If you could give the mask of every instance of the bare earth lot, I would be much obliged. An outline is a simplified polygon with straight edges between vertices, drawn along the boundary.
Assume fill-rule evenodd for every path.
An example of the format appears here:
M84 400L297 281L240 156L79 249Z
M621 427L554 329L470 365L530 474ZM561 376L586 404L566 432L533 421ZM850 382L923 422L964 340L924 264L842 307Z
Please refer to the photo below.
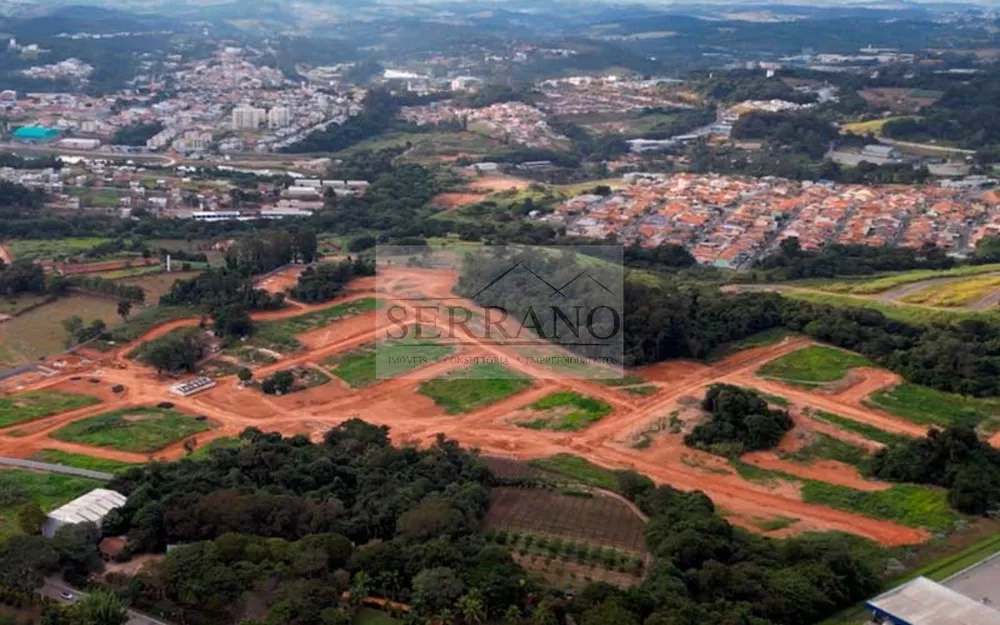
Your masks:
M711 364L673 361L630 372L649 392L636 394L588 380L552 378L551 372L517 358L507 347L470 340L457 355L501 357L509 353L508 368L530 381L515 393L462 413L448 414L444 407L420 392L420 381L406 377L383 380L355 389L339 380L282 397L264 395L255 389L241 389L235 376L220 377L216 387L187 398L177 398L167 391L175 379L158 377L154 371L124 357L142 341L199 321L195 317L160 326L138 340L88 362L75 361L50 378L35 374L9 379L0 384L0 393L13 394L30 390L52 389L97 396L103 403L45 417L26 424L0 429L0 455L27 457L46 448L129 462L145 462L149 457L177 458L185 454L183 440L174 441L149 455L54 439L53 434L68 424L113 411L171 401L179 414L204 416L215 428L193 435L199 448L218 438L235 436L247 427L319 438L330 427L354 416L390 427L395 443L429 444L440 433L486 454L524 460L571 454L608 469L632 469L680 489L704 491L731 521L772 536L822 530L836 530L862 535L887 545L915 544L929 539L928 530L803 501L801 488L772 486L741 476L725 459L683 446L683 429L698 417L697 403L710 385L722 382L752 387L792 404L802 432L811 429L873 447L879 444L837 425L809 416L823 412L891 433L920 436L926 427L869 407L863 400L871 393L899 382L893 374L873 369L855 369L837 388L803 388L757 377L756 372L764 364L812 344L804 338L787 338L776 344L741 351ZM563 515L536 515L537 502L526 502L524 494L503 491L498 497L495 513L522 525L575 522L577 531L593 540L639 547L643 538L619 506L586 497L558 503ZM349 296L320 305L296 305L254 316L259 320L280 321L375 296L385 304L416 295L432 299L450 297L457 275L441 270L394 267L383 271L376 294L370 280L353 285ZM300 346L255 369L257 380L294 365L316 366L376 341L378 317L364 311L297 336ZM574 392L603 401L611 407L607 415L579 431L526 430L511 422L511 414L556 392ZM841 465L818 464L808 469L809 477L845 486L879 489L881 484L863 484L854 467L840 476ZM427 364L421 373L438 379L464 366L453 358ZM672 418L678 420L678 431L662 426ZM117 383L125 387L124 393L110 391ZM759 462L787 462L779 456ZM267 286L281 289L280 279ZM649 444L635 444L645 435Z

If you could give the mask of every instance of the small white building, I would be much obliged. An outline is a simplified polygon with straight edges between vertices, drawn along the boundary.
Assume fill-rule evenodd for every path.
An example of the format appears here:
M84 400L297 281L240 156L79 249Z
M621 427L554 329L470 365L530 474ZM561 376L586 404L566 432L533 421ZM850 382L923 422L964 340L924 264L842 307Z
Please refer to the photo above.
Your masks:
M217 384L214 380L206 376L200 376L190 380L172 385L170 388L171 393L179 396L186 397L208 389L213 387Z
M99 488L93 490L70 502L50 512L42 526L42 534L48 538L53 538L58 529L66 525L73 525L86 522L94 522L99 528L104 519L110 511L125 505L127 499L124 495L112 490Z

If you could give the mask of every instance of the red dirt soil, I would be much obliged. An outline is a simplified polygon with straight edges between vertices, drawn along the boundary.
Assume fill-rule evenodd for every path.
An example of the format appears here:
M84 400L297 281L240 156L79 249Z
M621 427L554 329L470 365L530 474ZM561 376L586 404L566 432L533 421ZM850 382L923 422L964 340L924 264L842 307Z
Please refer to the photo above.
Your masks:
M297 285L299 275L304 271L304 267L300 266L294 266L280 270L256 282L256 287L267 291L271 293L283 293Z
M486 198L486 194L478 193L467 193L449 192L447 193L442 193L433 198L432 204L441 208L446 211L450 211L463 206L477 203Z
M23 457L47 447L139 462L143 455L60 443L49 436L64 424L114 409L172 401L181 413L206 415L217 429L195 435L200 446L217 437L236 435L247 427L319 437L325 430L355 416L390 428L395 443L431 444L439 433L485 453L525 460L569 452L605 468L638 470L656 481L684 490L702 490L731 516L746 519L784 517L799 519L784 535L814 530L839 530L864 536L890 546L926 541L928 532L800 501L795 488L776 490L744 480L721 458L684 447L681 434L658 433L647 450L631 449L627 442L690 401L700 399L709 385L720 382L743 384L785 396L800 406L827 410L856 420L919 434L923 429L859 405L847 390L841 395L826 395L755 379L753 372L767 362L810 344L805 338L789 338L779 344L742 351L712 365L681 362L664 363L633 372L656 382L662 389L651 397L638 397L583 379L551 379L552 371L525 361L511 348L470 338L461 349L462 356L506 357L509 367L535 379L531 388L490 406L463 414L449 415L430 399L418 393L420 381L406 377L380 381L362 389L351 389L336 378L323 386L281 397L266 396L254 388L240 389L234 377L219 378L217 386L189 398L177 398L168 392L175 379L160 378L148 368L122 357L138 343L161 335L173 328L197 324L199 319L186 319L161 326L91 366L83 380L72 381L68 372L45 378L23 376L5 386L26 390L50 388L98 395L105 403L0 430L0 455ZM608 401L613 412L582 432L529 431L508 423L511 413L558 390L573 390ZM254 372L257 379L293 364L311 366L377 339L382 322L364 314L300 336L307 348ZM381 268L378 296L389 305L417 295L432 299L450 297L457 275L450 271L396 267ZM373 294L373 280L355 282L351 295L319 305L304 305L252 315L258 320L287 318ZM439 376L465 365L447 359L421 369L422 377ZM184 454L182 440L152 454L159 458L177 458ZM123 383L127 392L114 395L109 387ZM9 430L21 430L23 437L9 437ZM464 305L451 298L446 305ZM89 376L100 380L99 384L88 383Z
M75 275L113 271L130 267L134 268L143 267L150 267L159 265L161 261L157 258L152 258L146 259L138 258L136 259L112 261L84 264L76 264L56 263L54 266L58 272L64 275Z
M512 177L502 176L483 176L485 177L475 178L469 181L466 186L472 189L490 192L498 192L508 190L520 190L528 188L532 183L532 181Z

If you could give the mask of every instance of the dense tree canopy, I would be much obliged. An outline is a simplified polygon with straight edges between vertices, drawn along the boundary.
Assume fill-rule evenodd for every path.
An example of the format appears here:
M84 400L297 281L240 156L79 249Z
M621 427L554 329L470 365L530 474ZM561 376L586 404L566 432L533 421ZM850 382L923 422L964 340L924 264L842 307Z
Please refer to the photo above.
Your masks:
M872 472L877 478L893 481L933 484L949 488L949 502L957 509L965 513L982 515L1000 510L1000 452L981 440L974 429L967 427L952 427L944 430L932 429L925 438L895 444L878 451L873 458Z
M716 384L709 389L702 403L702 409L709 413L709 420L696 426L684 439L685 444L726 455L738 456L744 452L772 448L778 444L786 432L792 428L793 422L786 411L770 409L766 401L754 390L725 384Z

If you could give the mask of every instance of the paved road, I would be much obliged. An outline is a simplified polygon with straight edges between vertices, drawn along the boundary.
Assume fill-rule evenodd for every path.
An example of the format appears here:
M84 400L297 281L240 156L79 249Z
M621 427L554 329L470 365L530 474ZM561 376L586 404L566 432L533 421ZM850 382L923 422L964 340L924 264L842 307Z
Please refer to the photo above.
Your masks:
M82 597L86 597L87 593L79 591L59 581L49 578L38 592L43 596L65 603L71 603ZM133 610L128 610L129 618L126 625L172 625L172 624L156 619ZM71 593L73 597L68 600L59 595L65 592Z
M109 481L115 477L113 474L57 464L47 463L17 458L6 457L0 456L0 465L71 475L100 480Z

